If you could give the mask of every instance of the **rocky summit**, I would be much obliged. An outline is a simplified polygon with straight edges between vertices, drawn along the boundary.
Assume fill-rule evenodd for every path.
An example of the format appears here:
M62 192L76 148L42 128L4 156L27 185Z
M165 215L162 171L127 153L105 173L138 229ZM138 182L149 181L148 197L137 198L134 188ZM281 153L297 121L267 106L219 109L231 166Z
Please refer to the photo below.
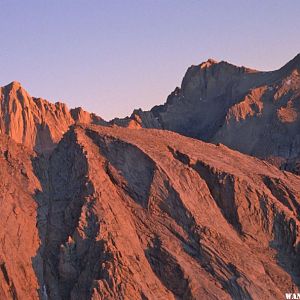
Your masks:
M157 128L171 130L187 136L214 143L222 143L235 150L265 159L282 168L299 174L300 168L300 53L295 58L278 70L269 72L262 72L243 67L238 67L223 61L219 63L211 59L197 66L191 66L187 71L184 77L180 88L176 88L169 96L165 104L153 107L150 111L135 110L130 118L124 120L114 119L114 123L124 126L135 121L139 126L147 128Z
M297 163L300 151L299 136L300 55L280 69L272 72L262 72L212 60L189 68L181 85L168 98L166 103L147 112L136 110L131 117L108 122L80 108L69 109L63 104L32 97L16 81L0 89L0 299L27 300L144 299L258 299L284 299L286 293L299 293L300 283L299 223L300 205L300 178Z
M27 91L22 87L20 83L15 81L4 87L0 88L0 133L8 135L17 142L25 145L31 149L33 149L40 153L50 153L71 125L77 122L84 123L93 123L102 124L102 119L94 114L90 114L81 108L77 108L69 110L64 103L57 102L54 104L41 98L31 97Z

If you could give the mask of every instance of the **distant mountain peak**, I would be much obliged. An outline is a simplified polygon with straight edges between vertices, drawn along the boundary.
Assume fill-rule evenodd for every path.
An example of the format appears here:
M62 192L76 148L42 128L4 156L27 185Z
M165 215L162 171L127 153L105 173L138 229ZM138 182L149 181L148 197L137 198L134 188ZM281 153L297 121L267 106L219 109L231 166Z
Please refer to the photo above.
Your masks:
M280 69L280 70L284 70L290 72L296 69L300 69L300 54L299 52L296 56Z
M200 66L201 69L207 68L212 66L213 65L218 63L219 62L211 58L210 58L206 61L201 63Z
M12 81L12 82L5 86L5 87L10 89L13 90L17 90L22 87L20 82L16 81Z
M277 165L300 174L299 163L300 159L298 141L299 137L300 113L299 101L300 97L300 54L298 54L284 66L278 70L266 72L257 71L243 66L237 66L225 61L217 61L210 59L198 65L193 65L188 68L183 78L181 87L176 89L169 95L165 104L155 106L149 111L137 111L131 119L137 120L141 127L150 127L171 130L187 136L211 142L224 144L241 152L268 159ZM116 124L129 124L130 120L126 119L126 123L117 119ZM266 130L266 128L276 128L276 130Z
M300 64L300 53L298 53L292 60L292 62L299 64Z

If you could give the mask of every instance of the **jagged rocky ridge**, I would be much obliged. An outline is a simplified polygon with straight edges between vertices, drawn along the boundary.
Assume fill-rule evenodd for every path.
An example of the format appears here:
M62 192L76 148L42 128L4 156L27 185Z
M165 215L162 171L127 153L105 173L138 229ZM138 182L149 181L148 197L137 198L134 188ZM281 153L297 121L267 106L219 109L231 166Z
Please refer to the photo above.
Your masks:
M285 292L297 292L299 288L299 244L300 176L278 169L275 165L297 172L298 144L299 55L294 60L278 71L260 72L210 60L188 70L181 88L172 93L165 105L153 108L150 112L136 111L131 118L108 122L79 108L69 110L63 103L52 104L43 99L31 97L16 81L0 90L0 174L0 299L222 299L282 299ZM234 151L219 143L220 137L222 142L247 153L269 159L273 164ZM145 129L141 127L155 127L214 142L215 146L165 130ZM219 123L226 111L225 122L220 128ZM277 91L272 97L266 91ZM245 100L238 100L242 92Z
M0 264L0 299L93 299L280 299L286 291L297 291L299 284L299 215L300 177L278 169L274 166L258 159L241 154L221 145L217 146L188 138L167 131L74 125L64 136L50 157L38 156L6 137L2 137L0 158L2 177L0 223Z
M32 97L22 88L18 82L14 82L0 89L0 132L10 135L14 139L41 153L51 152L69 126L75 123L98 124L104 126L116 125L131 128L151 128L171 130L187 136L214 143L221 143L231 148L250 155L265 159L281 168L299 174L300 170L300 103L300 53L295 58L277 71L263 72L243 67L239 67L223 61L219 63L211 59L197 66L191 66L187 71L184 77L180 88L176 88L169 96L165 104L153 107L150 111L135 110L131 116L123 119L117 118L107 122L96 115L88 113L81 108L69 109L62 103L52 104L45 100Z
M176 88L170 95L164 105L155 106L149 111L135 110L130 118L112 120L114 124L122 126L138 126L148 128L160 128L174 131L187 136L215 143L222 143L238 151L265 159L284 169L299 173L300 168L300 53L294 59L278 70L269 72L262 72L242 67L238 67L223 61L219 63L211 59L197 66L191 66L187 71L184 77L180 88Z
M90 114L81 108L77 108L69 110L65 104L58 102L53 104L41 98L31 97L25 89L19 83L15 81L4 87L0 88L0 133L6 134L13 138L15 141L23 144L30 148L35 150L40 153L50 153L55 147L60 140L63 134L68 130L69 126L76 122L85 123L106 124L102 119L94 114Z

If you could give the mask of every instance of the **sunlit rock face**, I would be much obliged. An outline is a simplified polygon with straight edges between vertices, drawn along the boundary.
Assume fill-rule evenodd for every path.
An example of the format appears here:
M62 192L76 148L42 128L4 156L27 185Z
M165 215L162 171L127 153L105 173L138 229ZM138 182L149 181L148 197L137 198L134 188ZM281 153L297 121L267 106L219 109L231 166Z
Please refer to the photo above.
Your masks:
M71 125L75 123L87 123L106 124L102 119L94 114L89 113L80 108L69 110L65 104L58 102L53 104L41 98L31 97L26 90L22 87L20 83L15 81L4 87L0 88L0 132L9 136L14 140L27 146L28 148L33 149L40 153L50 153L55 147L69 127Z
M156 106L149 111L136 110L130 118L145 128L160 128L174 131L187 136L215 143L222 143L233 149L268 160L285 169L299 173L300 151L300 54L279 70L268 72L261 72L243 67L238 67L225 62L218 62L210 60L197 66L191 66L187 71L183 79L181 88L176 88L170 95L164 105ZM128 123L118 120L114 123L124 126Z
M42 275L41 269L42 261L38 253L40 245L40 240L38 228L39 222L37 216L39 212L39 205L35 199L35 194L37 190L42 189L40 183L35 174L32 162L35 158L35 154L24 146L16 143L10 138L4 135L0 135L0 241L0 299L38 299L38 292L40 285L37 274L41 277Z
M40 98L33 98L24 90L18 82L13 82L10 84L1 88L0 93L1 108L0 111L0 128L1 132L6 134L13 138L14 140L40 152L45 152L53 150L54 146L61 138L63 134L74 121L71 116L65 104L59 103L53 104Z
M0 291L1 299L96 299L220 299L279 299L287 291L298 291L299 259L299 216L300 177L280 170L272 165L222 146L217 146L198 141L167 131L144 129L111 128L94 125L76 125L67 132L49 158L35 154L5 137L1 139L1 170L3 181L1 190L0 231L1 250Z
M84 300L90 299L282 299L286 293L299 293L300 278L299 241L300 179L297 163L299 156L299 56L279 70L272 72L260 72L210 60L188 70L181 87L172 92L165 104L146 112L136 109L131 117L106 122L99 117L80 108L69 109L63 104L32 97L16 81L0 89L0 299Z

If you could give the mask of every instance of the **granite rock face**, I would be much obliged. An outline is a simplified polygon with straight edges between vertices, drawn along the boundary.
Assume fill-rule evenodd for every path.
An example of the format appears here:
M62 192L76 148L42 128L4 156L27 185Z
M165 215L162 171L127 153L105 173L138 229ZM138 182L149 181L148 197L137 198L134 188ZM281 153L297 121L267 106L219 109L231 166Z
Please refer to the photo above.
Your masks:
M272 72L260 72L210 60L188 70L181 87L172 92L165 105L153 108L149 113L137 109L131 117L108 122L79 108L68 110L65 105L31 97L17 82L0 89L0 176L0 299L24 300L147 299L283 299L287 292L299 293L300 283L299 223L300 205L300 176L280 169L276 165L297 173L297 161L299 157L299 55L280 70ZM210 144L199 139L214 142ZM258 158L268 158L270 162ZM223 144L239 150L233 150Z
M262 72L232 65L223 61L219 63L213 60L209 60L197 66L191 66L187 71L184 77L180 88L176 88L170 95L164 105L156 106L149 111L135 110L130 118L123 120L116 119L112 122L124 127L133 119L140 127L165 129L174 131L187 136L215 143L222 143L235 150L269 160L284 169L299 173L300 151L300 54L280 69L272 72Z
M7 136L0 135L0 242L0 299L37 299L38 295L39 284L36 273L39 273L38 266L41 262L41 258L36 255L40 244L40 240L37 225L38 204L35 200L35 192L41 188L40 183L35 174L32 162L35 158L35 154L23 146L16 143Z
M0 103L1 107L0 112L0 132L8 135L13 138L16 142L21 143L32 149L34 149L40 152L51 152L55 146L55 145L61 138L63 134L74 121L65 104L59 103L53 104L43 99L31 97L22 87L19 82L14 82L0 89Z
M31 97L19 82L14 81L8 85L0 88L0 133L8 135L17 142L25 145L29 148L41 153L51 153L71 124L78 123L85 123L106 124L102 119L94 114L89 113L80 108L69 110L65 104L58 102L53 104L41 98Z
M9 181L1 191L1 222L5 222L1 227L1 270L0 292L8 299L38 299L38 292L40 299L281 299L286 291L298 291L299 281L299 244L300 177L278 169L274 166L258 159L241 154L222 145L218 146L198 141L167 131L144 129L112 128L93 125L77 125L70 128L49 158L22 151L21 161L24 166L19 162L19 153L11 153L9 162L4 155L0 162L7 168L14 168L14 173L4 176ZM9 196L8 189L16 191L14 197ZM17 152L23 147L12 142ZM13 250L9 241L19 246Z

